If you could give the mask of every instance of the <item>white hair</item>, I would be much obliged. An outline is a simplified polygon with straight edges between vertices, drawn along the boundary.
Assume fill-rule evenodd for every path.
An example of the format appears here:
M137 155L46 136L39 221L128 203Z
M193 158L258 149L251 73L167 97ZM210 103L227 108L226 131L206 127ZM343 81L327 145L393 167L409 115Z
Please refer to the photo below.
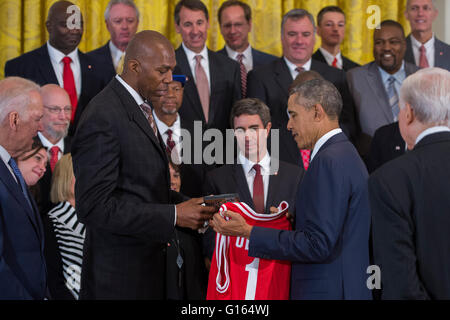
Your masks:
M138 9L135 4L133 0L111 0L108 4L105 10L104 15L105 21L109 20L110 16L110 11L113 6L117 4L123 4L131 7L135 10L136 14L136 18L138 22L139 20L140 14Z
M400 91L400 108L404 108L406 102L408 103L414 111L417 118L421 123L426 124L445 125L450 126L450 72L441 68L426 68L420 70L406 78L403 82Z
M27 120L29 116L28 107L31 101L30 96L30 92L35 91L40 92L40 88L37 84L32 81L23 78L17 77L8 77L0 81L0 123L2 123L11 112L15 111L19 113L19 116Z

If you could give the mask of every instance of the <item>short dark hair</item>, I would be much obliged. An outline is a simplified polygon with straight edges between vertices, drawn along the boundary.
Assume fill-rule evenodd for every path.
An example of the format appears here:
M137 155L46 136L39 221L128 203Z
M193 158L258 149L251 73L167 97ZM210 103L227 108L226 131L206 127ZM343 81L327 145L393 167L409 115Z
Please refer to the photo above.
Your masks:
M304 18L308 18L313 26L314 30L315 33L316 29L316 26L314 18L309 11L308 11L304 9L292 9L285 14L282 19L281 26L281 34L283 34L283 32L284 26L287 20L292 19L296 21Z
M405 34L403 26L398 22L393 20L389 20L389 19L381 22L379 26L380 28L386 26L395 27L401 30L403 38L405 38Z
M180 17L179 15L182 7L185 7L191 10L196 11L203 11L205 15L207 21L209 20L209 16L207 7L205 5L202 1L198 0L181 0L176 4L174 12L174 19L176 24L179 25L180 21Z
M293 87L290 95L297 94L296 100L298 104L301 104L305 109L309 109L318 104L322 106L329 119L334 120L339 118L343 105L342 97L336 87L329 81L322 79L314 79L305 82Z
M258 115L262 122L265 128L269 122L271 122L270 110L268 106L264 102L259 99L255 98L247 98L236 101L233 105L230 115L230 119L231 127L234 128L234 118L243 115Z
M29 159L35 155L42 149L45 149L43 150L47 151L47 149L42 143L39 137L38 136L34 136L33 139L32 147L31 149L24 152L15 157L16 162L20 161L24 161ZM33 151L30 153L28 152Z
M224 2L223 2L218 11L218 16L219 26L221 23L221 15L224 9L234 6L239 6L243 9L245 18L248 23L252 18L252 14L251 9L249 5L241 1L237 0L228 0Z
M289 88L289 94L293 88L307 81L315 79L323 79L323 77L317 72L313 70L308 70L310 71L304 71L299 73L296 77L292 83Z
M317 24L320 26L324 15L329 12L335 12L343 14L345 19L345 14L343 10L340 7L336 6L326 6L320 10L317 16Z

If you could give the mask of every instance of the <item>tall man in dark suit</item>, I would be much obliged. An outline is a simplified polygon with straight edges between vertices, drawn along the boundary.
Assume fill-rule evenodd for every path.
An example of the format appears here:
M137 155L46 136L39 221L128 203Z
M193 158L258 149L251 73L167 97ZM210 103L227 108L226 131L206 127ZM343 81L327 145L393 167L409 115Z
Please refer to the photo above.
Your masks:
M411 29L411 33L406 39L407 47L405 56L405 60L410 63L414 64L421 68L430 67L439 67L450 71L450 46L436 38L433 32L432 27L433 22L438 15L438 11L434 4L434 0L408 0L405 13L405 17L410 23Z
M277 207L283 200L288 202L291 213L294 213L296 191L304 172L303 168L281 161L271 161L274 159L267 150L267 143L270 133L271 125L270 110L263 102L255 98L246 98L235 103L230 116L240 152L234 163L228 163L221 167L208 172L203 190L205 195L215 194L238 193L241 202L247 203L257 213L270 213L270 207ZM214 248L215 233L208 229L204 238L204 246L206 255L211 259ZM263 197L257 198L255 185L262 186ZM259 178L262 183L257 182Z
M450 239L447 234L450 227L450 131L449 127L450 101L450 72L440 68L422 69L407 78L403 83L400 94L400 106L399 123L401 135L409 146L413 146L413 150L383 166L372 175L369 180L370 201L372 213L372 226L375 263L381 268L382 299L450 299Z
M133 0L111 0L108 4L105 10L104 16L107 29L110 34L110 40L103 46L88 53L88 55L106 64L108 76L111 80L117 72L119 74L122 72L125 53L125 50L129 42L136 32L139 24L139 11Z
M201 226L211 215L213 209L202 206L203 198L197 198L182 202L185 198L171 190L167 155L148 102L155 96L164 96L172 79L172 71L176 63L173 47L163 35L154 31L143 31L136 34L127 47L123 73L115 77L102 92L93 99L83 115L72 145L72 151L76 181L75 188L78 218L86 227L81 285L81 299L165 299L166 245L172 237L175 225L195 229Z
M71 100L72 108L70 135L73 135L81 114L88 103L106 84L111 79L105 78L105 66L101 63L93 60L77 49L83 33L83 20L80 12L80 26L68 26L67 22L72 14L66 11L73 3L66 1L57 1L50 7L46 22L46 27L49 34L49 41L41 47L9 61L5 64L5 76L18 76L29 79L41 85L52 83L57 84L67 90Z
M313 54L312 58L316 60L327 64L333 67L347 71L360 65L343 56L340 51L340 46L344 39L346 19L345 14L342 9L336 6L327 6L320 10L317 17L317 33L321 38L321 47Z
M296 200L296 222L294 231L287 231L249 226L241 215L231 212L224 212L225 217L230 217L229 222L218 214L214 215L212 224L216 232L226 235L242 236L249 239L249 256L292 261L291 282L291 299L370 299L371 294L366 285L366 272L369 262L369 239L370 217L367 189L367 171L356 150L339 127L338 119L342 109L342 100L336 88L327 80L313 79L293 88L288 103L289 121L287 125L295 139L299 149L312 149L311 162L298 189Z
M231 58L240 64L241 76L241 85L243 89L243 98L245 98L246 92L244 92L246 87L246 74L254 68L268 63L276 59L276 57L255 49L250 46L248 37L252 27L252 15L250 6L242 1L236 0L229 0L222 3L218 11L218 19L221 33L226 43L225 47L218 52L223 54Z
M344 101L344 105L340 119L340 125L348 137L353 137L356 133L354 108L352 99L346 83L345 72L312 59L315 40L315 24L314 19L308 11L301 9L293 9L283 16L281 28L281 39L283 50L283 57L250 72L248 78L248 97L257 97L267 104L271 111L273 129L280 129L280 150L283 150L280 160L307 167L309 155L306 150L299 151L292 136L286 128L288 117L286 109L288 98L288 89L292 82L301 71L315 70L323 77L333 83L339 89Z
M365 158L368 154L371 140L376 130L382 126L397 121L399 109L398 108L398 93L403 80L418 69L415 65L405 62L404 58L406 47L405 37L403 27L398 22L391 20L386 20L381 22L379 29L375 29L373 37L374 45L373 53L374 57L374 61L360 67L351 70L347 72L347 78L351 93L355 102L358 119L358 126L360 130L356 143L359 152Z
M43 105L38 86L31 81L16 77L11 77L0 81L0 222L0 299L42 299L47 297L47 273L44 255L44 240L42 223L35 203L13 158L23 152L30 150L33 142L32 138L42 129L40 121L43 115Z

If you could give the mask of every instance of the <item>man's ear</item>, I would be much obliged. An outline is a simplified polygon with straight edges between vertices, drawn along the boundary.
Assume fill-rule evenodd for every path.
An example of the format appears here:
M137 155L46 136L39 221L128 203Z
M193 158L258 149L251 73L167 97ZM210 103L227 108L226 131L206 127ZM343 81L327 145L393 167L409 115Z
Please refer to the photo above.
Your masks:
M406 124L408 125L412 124L415 120L416 118L415 113L410 104L409 103L405 103L404 109L405 107L405 112Z
M323 120L326 115L326 114L321 104L317 104L313 107L314 109L314 119L315 121L319 121Z
M134 59L129 59L127 62L128 71L131 72L136 73L136 74L140 72L141 71L141 67L139 61L138 61Z
M9 123L9 125L12 130L16 130L19 122L19 116L18 112L14 111L8 115Z
M268 137L272 126L272 123L270 122L268 122L265 128L266 132L266 137Z

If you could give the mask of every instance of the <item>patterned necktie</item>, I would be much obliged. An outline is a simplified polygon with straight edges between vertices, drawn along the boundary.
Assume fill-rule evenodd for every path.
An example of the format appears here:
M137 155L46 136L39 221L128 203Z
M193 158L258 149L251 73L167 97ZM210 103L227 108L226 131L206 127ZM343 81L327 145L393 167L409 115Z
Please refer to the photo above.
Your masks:
M56 164L58 160L58 156L60 149L58 146L52 146L50 150L50 164L51 170L53 173Z
M332 67L337 68L338 68L337 63L338 61L336 57L335 57L332 63Z
M426 49L423 44L419 49L420 52L419 65L420 68L428 68L429 66L429 64L426 55Z
M239 63L240 67L241 85L242 98L246 98L247 84L247 71L245 66L243 63L244 54L238 54L237 56L237 60Z
M395 87L395 78L392 76L388 78L388 92L389 104L391 108L394 120L395 121L397 121L397 118L399 113L399 109L398 102L399 104L399 99L396 88Z
M116 72L117 74L121 74L123 70L124 62L125 53L122 53L121 57L116 68Z
M300 151L302 159L304 170L305 168L305 172L308 169L310 161L310 157L311 151L307 149L301 149Z
M173 131L171 129L167 129L166 133L168 136L166 142L166 152L167 150L168 154L172 154L171 153L175 146L175 142L174 142L172 137Z
M299 73L301 73L307 70L304 69L306 68L301 67L297 67L295 70Z
M70 57L67 56L62 59L63 64L64 62L63 75L63 86L69 95L72 107L71 123L72 122L73 123L77 106L78 98L77 99L77 94L74 77L70 64L71 64L72 60Z
M202 106L205 118L206 123L208 122L209 108L209 101L210 97L208 80L205 71L201 64L202 55L195 55L196 63L195 68L196 80L196 84L198 92Z
M142 110L143 110L147 117L147 119L154 133L157 140L159 141L158 132L157 126L152 113L152 109L148 103L146 102L145 102L140 105L140 106Z
M18 181L24 196L26 200L32 211L33 211L33 207L32 207L30 199L28 195L28 190L26 184L22 175L16 163L13 159L11 157L8 163L12 169Z
M255 207L255 211L258 213L264 213L264 190L263 181L261 173L261 166L258 164L256 164L252 167L255 171L255 175L253 185L253 200Z

